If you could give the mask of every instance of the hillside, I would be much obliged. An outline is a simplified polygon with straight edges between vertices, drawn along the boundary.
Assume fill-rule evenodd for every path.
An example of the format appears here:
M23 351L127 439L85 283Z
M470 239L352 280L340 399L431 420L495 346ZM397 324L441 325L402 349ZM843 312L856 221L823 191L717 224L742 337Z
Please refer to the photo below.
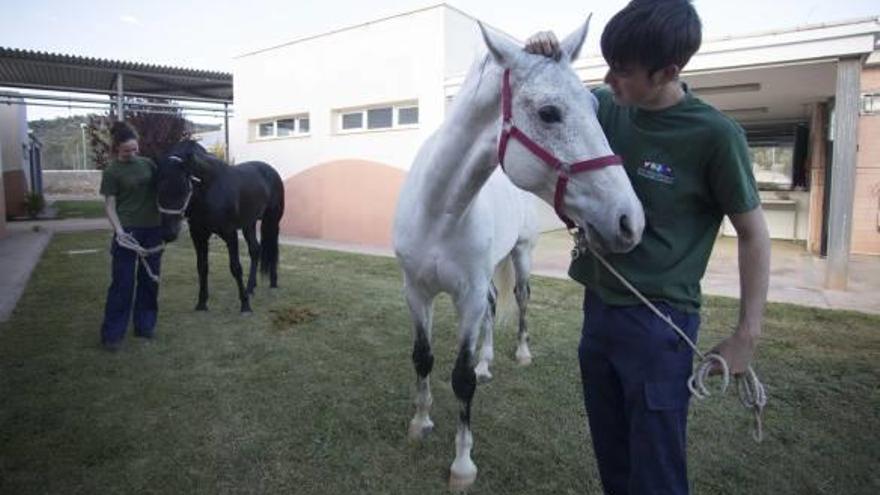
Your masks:
M44 170L67 170L83 168L82 141L82 132L79 125L88 123L88 115L62 117L48 120L42 119L28 122L29 128L43 145L42 162ZM217 130L221 128L220 124L216 125L188 122L192 133L196 133ZM90 154L86 158L86 168L94 168ZM88 148L88 138L86 134L86 145Z

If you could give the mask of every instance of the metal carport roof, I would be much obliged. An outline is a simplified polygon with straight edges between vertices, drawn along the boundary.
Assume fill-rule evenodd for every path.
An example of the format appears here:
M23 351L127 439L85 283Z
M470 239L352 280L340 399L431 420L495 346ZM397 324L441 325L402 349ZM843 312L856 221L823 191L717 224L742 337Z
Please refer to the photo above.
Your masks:
M129 62L0 47L0 86L85 93L114 94L118 91L117 80L124 79L124 91L125 95L155 97L179 100L232 102L233 96L232 73L227 73Z

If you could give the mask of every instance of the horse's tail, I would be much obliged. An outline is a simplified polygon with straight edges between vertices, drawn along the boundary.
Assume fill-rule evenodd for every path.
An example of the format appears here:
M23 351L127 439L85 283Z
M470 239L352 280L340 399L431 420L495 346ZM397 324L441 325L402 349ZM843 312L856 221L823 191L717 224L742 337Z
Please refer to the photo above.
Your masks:
M264 274L276 273L279 259L279 241L280 221L284 211L284 192L283 183L275 170L270 168L271 173L267 174L271 192L270 201L262 218L261 223L260 264L260 271Z
M514 295L514 291L516 278L512 260L509 254L496 266L493 282L497 291L496 302L496 316L495 321L497 326L505 324L518 312Z

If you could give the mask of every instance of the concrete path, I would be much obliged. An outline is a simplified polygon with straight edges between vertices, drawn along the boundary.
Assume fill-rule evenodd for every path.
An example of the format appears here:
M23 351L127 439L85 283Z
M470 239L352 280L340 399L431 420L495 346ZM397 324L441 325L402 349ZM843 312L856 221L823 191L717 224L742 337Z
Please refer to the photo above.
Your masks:
M0 240L0 280L0 322L8 321L18 301L26 286L31 274L52 236L51 232L42 229L37 231L10 229L9 235Z
M880 257L853 255L850 259L848 291L833 291L824 289L825 260L807 253L800 245L785 241L773 241L770 282L768 301L795 304L830 309L844 309L876 314L880 314ZM719 238L713 251L702 285L705 294L739 298L739 280L736 239L730 238ZM534 253L533 274L557 278L566 278L570 259L571 239L563 230L543 234ZM338 242L289 237L282 237L282 243L314 248L393 257L392 249L381 247L367 247Z
M823 288L825 260L808 254L798 245L788 242L774 241L772 255L769 300L830 309L846 309L880 315L880 257L853 255L850 260L848 291L830 291ZM7 224L10 235L0 241L0 322L7 320L26 285L31 272L36 265L53 233L110 229L109 223L105 218L94 219L45 220L30 222L14 222ZM739 297L739 285L735 239L721 238L716 244L703 283L705 294ZM534 255L534 274L566 279L569 260L570 240L564 231L543 234ZM386 247L373 247L336 242L292 237L282 237L281 243L313 248L389 257L393 256L392 250Z
M0 240L0 322L8 321L29 280L31 273L39 261L53 234L57 232L70 232L96 230L110 230L110 225L107 219L70 219L66 220L46 220L14 222L7 223L8 236Z

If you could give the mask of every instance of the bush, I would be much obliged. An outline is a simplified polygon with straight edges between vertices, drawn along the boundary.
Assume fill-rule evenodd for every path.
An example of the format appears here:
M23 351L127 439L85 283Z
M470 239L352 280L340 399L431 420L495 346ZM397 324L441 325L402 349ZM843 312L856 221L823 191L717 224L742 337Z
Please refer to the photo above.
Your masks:
M25 210L29 218L34 219L45 209L45 200L42 194L34 192L26 194L24 205Z

